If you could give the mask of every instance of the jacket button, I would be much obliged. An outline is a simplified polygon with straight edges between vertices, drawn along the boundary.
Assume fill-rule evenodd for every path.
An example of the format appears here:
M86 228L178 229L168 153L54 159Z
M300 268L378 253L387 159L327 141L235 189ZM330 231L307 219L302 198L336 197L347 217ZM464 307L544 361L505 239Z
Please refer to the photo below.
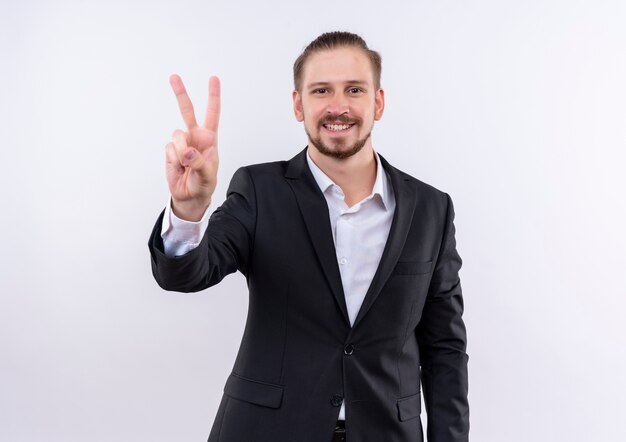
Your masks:
M354 351L354 346L351 344L349 344L344 347L344 353L347 355L352 355Z
M343 402L343 397L339 395L333 395L331 399L331 402L332 406L337 407L341 406Z

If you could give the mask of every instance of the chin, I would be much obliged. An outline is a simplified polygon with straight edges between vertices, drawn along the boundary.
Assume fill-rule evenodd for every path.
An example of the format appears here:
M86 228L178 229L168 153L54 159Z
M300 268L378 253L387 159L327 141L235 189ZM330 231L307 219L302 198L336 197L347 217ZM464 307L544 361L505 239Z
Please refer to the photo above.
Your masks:
M337 146L330 147L322 143L317 143L313 142L314 147L323 155L340 160L349 158L358 153L363 147L365 143L357 143L350 146L346 146L336 147Z
M361 151L364 146L371 135L371 131L361 139L351 140L347 143L345 139L340 143L333 139L323 140L318 132L316 137L312 137L305 125L305 130L309 139L309 144L313 146L318 152L325 156L341 160L349 158Z

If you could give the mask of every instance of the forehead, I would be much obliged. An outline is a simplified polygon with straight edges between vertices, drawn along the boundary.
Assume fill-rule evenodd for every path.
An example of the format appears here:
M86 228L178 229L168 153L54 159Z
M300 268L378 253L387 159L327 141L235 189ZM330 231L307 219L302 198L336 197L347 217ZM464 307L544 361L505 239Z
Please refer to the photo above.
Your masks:
M360 81L373 84L373 70L369 58L364 51L358 48L350 47L342 47L338 48L320 51L312 54L306 62L303 71L303 85L320 82L337 83L352 81Z

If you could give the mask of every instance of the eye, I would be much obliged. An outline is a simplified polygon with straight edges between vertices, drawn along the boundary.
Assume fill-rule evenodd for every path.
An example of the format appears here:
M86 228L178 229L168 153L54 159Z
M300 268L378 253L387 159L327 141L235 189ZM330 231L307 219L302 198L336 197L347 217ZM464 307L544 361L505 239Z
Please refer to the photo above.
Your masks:
M313 92L315 94L324 94L328 92L328 89L324 88L317 88L319 89L314 89Z
M361 92L363 92L361 88L357 87L353 87L348 90L350 94L357 94Z

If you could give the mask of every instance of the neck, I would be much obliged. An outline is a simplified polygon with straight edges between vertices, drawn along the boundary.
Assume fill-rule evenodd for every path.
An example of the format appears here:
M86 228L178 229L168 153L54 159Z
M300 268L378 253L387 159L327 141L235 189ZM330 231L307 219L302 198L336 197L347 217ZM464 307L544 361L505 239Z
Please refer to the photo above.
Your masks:
M322 154L309 141L309 147L308 151L311 158L316 165L335 183L341 188L345 196L345 201L350 207L371 194L376 177L377 169L377 165L372 146L368 143L357 153L348 158L342 159L333 158Z

